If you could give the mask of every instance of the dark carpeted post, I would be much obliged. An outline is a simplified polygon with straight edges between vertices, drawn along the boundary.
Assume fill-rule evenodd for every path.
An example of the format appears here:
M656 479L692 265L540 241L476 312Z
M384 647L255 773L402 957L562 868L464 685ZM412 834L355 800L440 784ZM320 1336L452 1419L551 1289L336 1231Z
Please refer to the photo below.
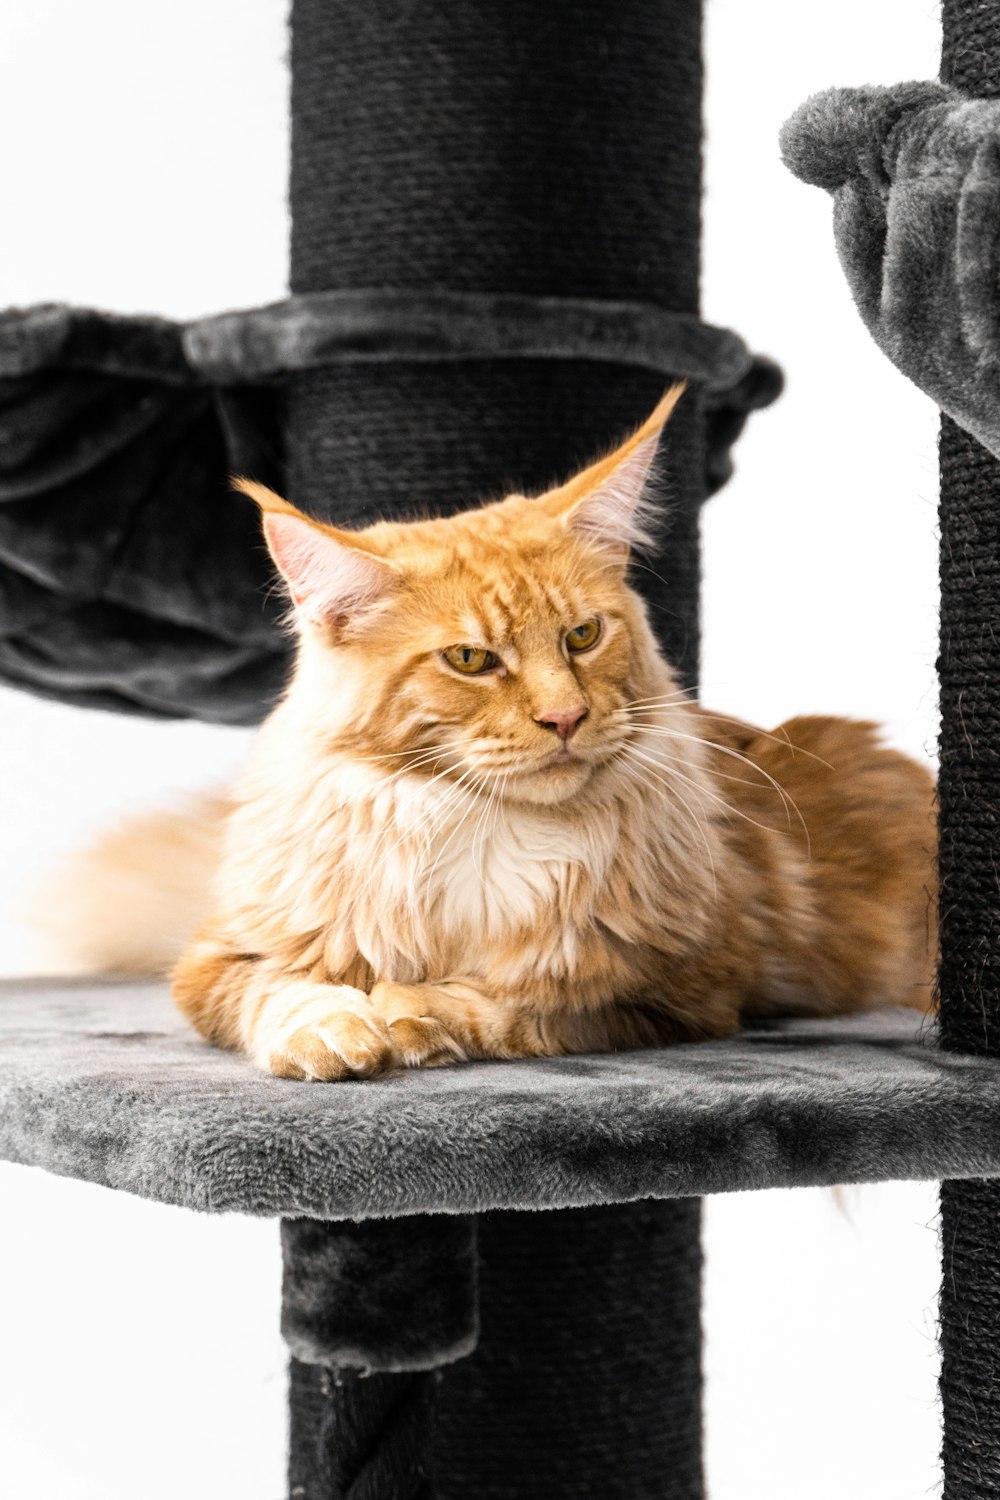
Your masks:
M997 875L1000 840L1000 465L963 430L944 417L940 438L941 626L939 667L941 684L940 800L941 924L940 1004L942 1045L955 1050L1000 1056L1000 892ZM953 1181L942 1184L941 1209L943 1265L941 1303L944 1500L977 1500L1000 1496L1000 1185L992 1181ZM978 97L1000 96L1000 5L976 0L944 0L942 79Z
M629 299L694 314L698 304L701 101L701 0L505 0L465 6L434 0L415 6L379 0L294 0L292 20L292 292L369 287ZM484 1334L481 1348L441 1378L437 1459L442 1496L696 1500L701 1495L699 1205L682 1203L535 1216L499 1215L483 1225ZM512 358L443 363L335 364L294 375L286 386L290 497L315 513L358 520L425 511L449 512L519 487L530 492L568 475L639 422L662 393L668 375L579 359ZM690 682L697 670L698 508L704 492L704 422L698 392L691 392L671 426L666 462L672 529L654 570L639 573L662 638ZM328 1454L342 1394L333 1382L292 1369L292 1476L302 1454ZM391 1408L391 1387L379 1385L375 1426ZM349 1395L364 1426L362 1382Z
M283 1220L282 1331L291 1352L289 1494L297 1500L431 1500L435 1494L435 1397L439 1368L470 1353L478 1336L476 1222L464 1216L427 1216L335 1224L306 1218Z
M292 1358L289 1369L290 1422L288 1483L290 1500L432 1500L436 1493L432 1465L435 1411L434 1374L360 1374L323 1365L308 1364Z

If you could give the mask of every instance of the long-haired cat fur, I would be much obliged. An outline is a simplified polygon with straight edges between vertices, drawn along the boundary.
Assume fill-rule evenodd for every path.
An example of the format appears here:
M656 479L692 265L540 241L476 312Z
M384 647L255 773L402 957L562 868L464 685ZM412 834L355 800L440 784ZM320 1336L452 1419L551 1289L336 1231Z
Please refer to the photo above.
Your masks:
M628 578L629 553L652 542L650 474L662 428L682 391L676 386L623 446L563 485L533 499L517 495L444 519L381 523L350 533L312 520L256 482L237 482L260 506L267 543L292 597L298 656L288 692L261 730L231 803L204 804L191 828L217 827L223 840L202 922L174 968L174 994L182 1011L211 1042L249 1052L261 1066L287 1078L338 1080L469 1059L576 1053L726 1036L749 1014L829 1015L884 1004L928 1005L933 955L933 786L928 770L880 743L875 726L832 718L798 717L770 733L706 712L679 689ZM163 831L147 823L132 847L155 850Z

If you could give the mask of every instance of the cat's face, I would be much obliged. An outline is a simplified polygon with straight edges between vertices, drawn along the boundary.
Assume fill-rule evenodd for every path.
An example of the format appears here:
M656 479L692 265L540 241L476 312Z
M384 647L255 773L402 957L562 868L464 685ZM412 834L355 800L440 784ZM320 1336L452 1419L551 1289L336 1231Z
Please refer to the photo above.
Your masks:
M325 655L332 671L353 684L337 704L337 713L359 756L381 756L387 772L423 755L428 775L447 767L481 792L494 787L509 799L551 802L572 795L619 747L628 726L621 706L644 693L649 643L641 608L625 583L621 566L571 535L558 520L536 513L536 502L514 499L452 519L374 533L399 576L382 606L348 631L313 627L311 650ZM322 669L307 674L313 683L324 677Z
M628 704L663 691L666 677L641 604L624 576L630 546L643 539L650 518L643 494L661 425L681 392L675 390L624 447L558 490L533 500L518 496L450 518L410 523L383 523L349 534L312 522L258 486L243 485L263 507L268 544L296 602L302 649L292 692L307 696L310 720L360 759L390 774L408 767L514 801L552 804L572 797L620 751L630 732Z

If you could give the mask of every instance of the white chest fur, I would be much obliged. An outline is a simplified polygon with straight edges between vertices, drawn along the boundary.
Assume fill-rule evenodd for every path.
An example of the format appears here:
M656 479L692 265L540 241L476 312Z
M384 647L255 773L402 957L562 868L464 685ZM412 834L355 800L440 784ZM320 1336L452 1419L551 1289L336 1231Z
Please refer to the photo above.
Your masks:
M357 946L382 976L406 980L422 977L430 970L482 975L499 959L510 964L512 944L527 975L542 968L562 975L572 971L576 933L606 875L616 844L614 820L575 818L568 809L519 805L454 792L454 784L410 777L368 792L364 834L350 850L354 884L360 895L353 905L352 934Z

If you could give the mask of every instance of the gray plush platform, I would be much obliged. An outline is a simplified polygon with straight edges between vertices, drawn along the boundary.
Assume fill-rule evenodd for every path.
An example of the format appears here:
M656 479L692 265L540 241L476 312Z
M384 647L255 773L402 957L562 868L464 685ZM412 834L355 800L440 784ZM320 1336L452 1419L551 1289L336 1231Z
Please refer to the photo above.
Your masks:
M262 1076L244 1059L204 1046L174 1013L164 985L19 979L0 983L0 1157L195 1209L335 1218L583 1205L774 1186L1000 1174L1000 1063L938 1052L929 1022L906 1010L758 1028L733 1041L617 1055L473 1065L350 1084L305 1084Z

